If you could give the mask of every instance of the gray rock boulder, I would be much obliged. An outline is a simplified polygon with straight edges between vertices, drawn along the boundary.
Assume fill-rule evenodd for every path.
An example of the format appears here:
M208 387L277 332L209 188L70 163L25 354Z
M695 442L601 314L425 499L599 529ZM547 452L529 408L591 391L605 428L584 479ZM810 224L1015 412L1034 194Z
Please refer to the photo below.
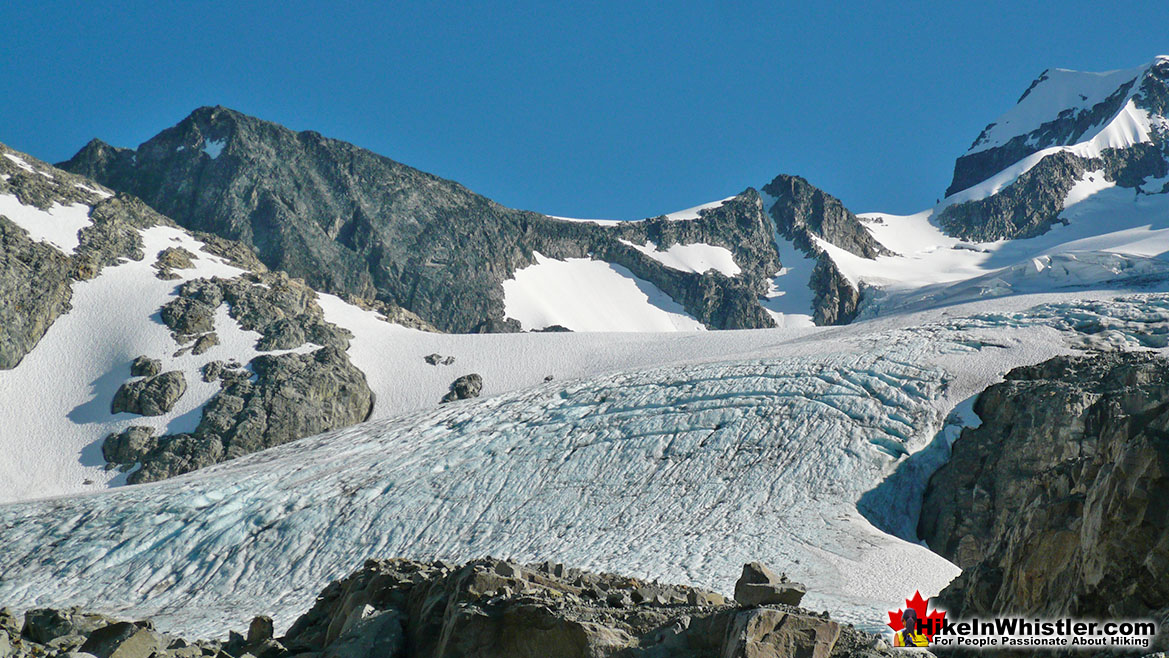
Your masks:
M191 336L214 331L214 307L197 299L180 296L170 301L162 307L160 314L162 321L178 336Z
M786 575L777 575L762 563L752 562L744 565L742 573L735 586L735 601L744 606L755 606L777 604L798 606L806 592L806 588L802 584L788 581Z
M150 377L161 373L161 361L157 359L153 359L143 355L135 358L131 365L131 375L137 377Z
M153 438L154 429L146 426L134 426L115 434L108 435L102 445L103 457L110 463L131 465L135 463L156 446L156 442Z
M116 392L111 405L111 414L125 412L149 416L161 415L169 412L185 392L187 384L182 371L171 371L151 377L125 383Z
M458 378L450 385L450 391L441 399L440 403L446 403L458 400L468 399L478 397L481 393L483 382L482 377L478 374L472 373Z

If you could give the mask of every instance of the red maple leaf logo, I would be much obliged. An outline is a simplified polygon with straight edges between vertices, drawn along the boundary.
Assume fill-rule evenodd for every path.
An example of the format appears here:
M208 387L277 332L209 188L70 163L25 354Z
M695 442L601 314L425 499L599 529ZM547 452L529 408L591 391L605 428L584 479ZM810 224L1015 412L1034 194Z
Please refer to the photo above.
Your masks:
M918 590L912 599L906 599L907 608L911 608L917 613L917 618L923 622L921 626L922 632L931 642L936 631L941 628L941 625L945 618L945 611L937 611L927 612L927 600L922 597ZM902 616L905 609L888 612L889 618L888 626L895 632L901 631L904 627Z

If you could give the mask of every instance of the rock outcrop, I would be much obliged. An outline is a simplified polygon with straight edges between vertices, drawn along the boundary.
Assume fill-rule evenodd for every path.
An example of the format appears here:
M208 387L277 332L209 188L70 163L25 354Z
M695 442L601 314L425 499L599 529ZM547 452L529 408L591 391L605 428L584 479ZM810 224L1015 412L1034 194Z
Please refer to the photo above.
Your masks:
M481 375L474 373L458 377L450 386L449 392L441 399L440 403L445 403L478 397L482 391L483 381Z
M112 196L85 179L60 170L0 144L0 174L0 195L12 195L22 204L45 210L60 205L82 204L92 206L88 216L92 223L78 231L79 245L69 254L47 243L35 241L11 219L0 214L0 302L0 369L14 368L38 342L58 316L70 310L73 281L91 279L103 268L123 258L143 259L141 240L137 229L171 222L135 199Z
M742 573L735 587L734 597L736 602L748 606L757 605L778 604L798 606L806 592L806 587L799 583L789 581L785 574L777 574L761 563L753 562L744 565Z
M181 371L170 371L153 376L124 383L116 392L111 404L111 414L125 412L148 416L162 415L170 411L185 392L187 385L185 377Z
M817 188L798 176L780 175L763 188L764 193L775 199L767 210L774 223L776 233L791 241L796 248L818 260L808 283L813 292L813 319L816 325L847 324L855 318L861 301L860 291L840 270L820 244L826 242L864 258L871 259L892 253L873 238L856 215L847 209L841 201Z
M534 262L534 252L551 258L590 257L625 266L635 275L659 287L710 328L750 328L775 326L757 299L767 291L767 279L780 269L768 222L752 189L720 207L702 212L700 221L673 222L664 217L610 227L558 220L541 214L505 208L458 185L312 131L299 133L222 107L203 107L134 150L114 148L95 139L62 167L139 197L186 228L213 233L252 246L267 267L284 271L323 291L372 299L405 309L442 330L458 332L517 331L520 326L504 317L502 282ZM651 240L660 248L697 242L728 247L742 271L738 276L675 271L621 241L642 245Z
M958 617L1010 611L1046 617L1153 618L1164 624L1169 616L1169 585L1163 577L1169 567L1169 506L1169 381L1169 362L1150 353L1121 353L1056 358L1038 365L1018 368L979 396L974 407L983 423L977 428L964 430L953 446L953 457L928 482L918 531L931 548L963 568L963 572L938 598Z
M307 436L355 424L366 419L372 410L373 396L364 374L350 362L345 352L335 347L323 347L309 354L289 353L256 357L250 364L256 380L245 371L225 370L221 364L204 369L204 379L220 379L222 387L203 408L200 423L192 433L161 436L150 440L151 449L137 457L143 467L130 475L131 483L149 482L183 473ZM116 441L111 447L110 455L122 455Z
M1049 148L1080 143L1089 130L1104 125L1130 104L1133 111L1153 117L1148 135L1122 148L1101 148L1097 157L1086 157L1064 150L1049 153L1030 169L998 191L981 199L948 205L937 216L937 222L949 235L973 241L1026 238L1043 234L1061 221L1059 217L1069 190L1087 176L1099 176L1119 187L1133 189L1135 193L1161 193L1167 189L1142 189L1146 182L1165 178L1169 173L1169 132L1163 119L1169 114L1169 58L1159 58L1143 74L1123 83L1110 95L1091 107L1066 109L1026 134L1015 136L1004 143L968 153L956 161L953 181L945 194L950 196L991 178L1027 157ZM971 147L983 147L995 124L990 124ZM1047 79L1049 72L1044 72L1023 95L1020 102Z
M362 569L324 588L311 609L299 618L282 638L275 637L271 616L256 616L245 633L226 632L227 639L188 641L157 632L149 621L125 622L72 610L29 610L21 627L9 613L10 624L0 627L0 648L8 644L12 658L26 658L80 651L99 658L180 658L251 656L258 658L324 657L347 658L513 658L517 656L569 658L765 658L769 657L856 658L894 655L878 638L791 604L742 607L725 602L719 594L684 586L653 583L617 575L590 573L550 563L527 565L487 558L460 565L395 559L367 561Z

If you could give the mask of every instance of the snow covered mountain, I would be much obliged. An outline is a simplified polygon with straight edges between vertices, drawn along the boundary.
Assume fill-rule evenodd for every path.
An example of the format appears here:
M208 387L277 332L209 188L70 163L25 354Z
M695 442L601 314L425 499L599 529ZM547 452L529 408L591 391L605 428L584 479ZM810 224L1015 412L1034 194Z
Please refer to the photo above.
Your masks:
M801 178L786 175L710 204L637 222L559 218L504 208L464 188L315 133L297 133L221 108L204 108L131 152L93 141L65 166L72 174L0 145L0 454L0 559L0 602L19 607L75 604L142 617L188 634L213 631L266 608L284 625L307 608L320 587L373 555L460 560L490 554L524 561L545 559L728 590L743 562L763 558L809 585L809 603L869 628L909 592L937 593L958 571L916 540L921 493L962 426L974 423L970 401L1011 368L1087 348L1165 351L1169 316L1169 57L1136 69L1099 75L1050 70L958 160L950 193L937 207L912 215L858 214ZM481 374L483 398L439 405L453 378Z

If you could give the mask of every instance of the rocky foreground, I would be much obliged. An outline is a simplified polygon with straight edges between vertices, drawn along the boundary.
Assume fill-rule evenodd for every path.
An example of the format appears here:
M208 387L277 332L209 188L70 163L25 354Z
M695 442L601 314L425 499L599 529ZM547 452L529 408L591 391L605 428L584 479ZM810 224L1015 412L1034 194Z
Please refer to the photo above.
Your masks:
M805 589L757 563L747 564L736 587L737 602L727 602L721 594L684 586L653 583L619 575L591 573L550 563L526 566L488 558L459 565L398 559L369 561L357 572L324 588L313 607L277 639L269 616L255 617L245 635L232 631L226 640L189 641L157 631L150 621L127 622L75 610L36 609L26 612L22 621L8 610L0 612L0 657L65 656L72 658L218 658L320 656L343 658L488 657L537 657L668 656L686 658L777 657L781 656L850 657L892 655L882 639L828 619L827 613L816 613L797 607Z

